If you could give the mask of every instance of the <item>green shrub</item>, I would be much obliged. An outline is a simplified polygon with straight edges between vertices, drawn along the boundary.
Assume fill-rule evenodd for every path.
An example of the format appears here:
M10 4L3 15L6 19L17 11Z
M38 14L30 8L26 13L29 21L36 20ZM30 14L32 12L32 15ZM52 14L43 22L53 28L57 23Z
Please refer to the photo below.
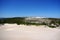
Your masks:
M51 28L56 28L56 26L47 26Z

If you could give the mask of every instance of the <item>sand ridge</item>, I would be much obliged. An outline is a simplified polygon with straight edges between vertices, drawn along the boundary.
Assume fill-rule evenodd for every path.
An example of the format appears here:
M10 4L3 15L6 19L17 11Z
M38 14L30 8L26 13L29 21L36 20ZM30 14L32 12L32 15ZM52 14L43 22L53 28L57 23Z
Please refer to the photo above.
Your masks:
M0 39L3 40L60 40L60 29L54 28L50 28L44 25L37 26L33 25L23 25L11 24L4 24L6 25L2 25L0 29L0 36L1 34Z

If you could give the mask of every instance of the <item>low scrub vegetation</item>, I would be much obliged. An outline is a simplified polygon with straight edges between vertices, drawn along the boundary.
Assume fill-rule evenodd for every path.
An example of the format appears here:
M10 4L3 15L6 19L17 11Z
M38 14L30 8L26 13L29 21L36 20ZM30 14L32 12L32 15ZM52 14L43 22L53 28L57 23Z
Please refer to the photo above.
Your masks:
M2 24L2 25L6 23L11 23L9 24L16 23L19 25L21 24L30 25L47 25L52 28L53 28L57 27L55 26L50 25L53 24L59 26L60 24L60 19L48 18L49 20L53 20L48 24L44 22L40 23L34 23L28 22L26 21L25 23L25 17L16 17L14 18L0 18L0 24Z

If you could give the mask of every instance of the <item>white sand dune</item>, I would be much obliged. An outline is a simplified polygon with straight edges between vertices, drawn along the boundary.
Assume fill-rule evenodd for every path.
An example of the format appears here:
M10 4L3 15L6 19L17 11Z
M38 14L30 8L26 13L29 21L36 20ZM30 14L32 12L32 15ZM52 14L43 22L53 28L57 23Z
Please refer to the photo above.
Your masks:
M44 25L39 26L29 25L23 25L11 24L4 24L6 25L1 25L0 28L0 40L60 40L60 29L54 28L50 28Z

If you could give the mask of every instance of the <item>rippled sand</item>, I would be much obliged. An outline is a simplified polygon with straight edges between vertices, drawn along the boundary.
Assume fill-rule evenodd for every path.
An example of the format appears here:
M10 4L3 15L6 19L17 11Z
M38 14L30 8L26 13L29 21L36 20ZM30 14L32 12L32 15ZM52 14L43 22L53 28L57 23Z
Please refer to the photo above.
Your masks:
M29 25L23 25L11 24L4 24L6 25L1 25L0 28L0 40L60 40L60 29L54 28L50 28L44 25L39 26Z

